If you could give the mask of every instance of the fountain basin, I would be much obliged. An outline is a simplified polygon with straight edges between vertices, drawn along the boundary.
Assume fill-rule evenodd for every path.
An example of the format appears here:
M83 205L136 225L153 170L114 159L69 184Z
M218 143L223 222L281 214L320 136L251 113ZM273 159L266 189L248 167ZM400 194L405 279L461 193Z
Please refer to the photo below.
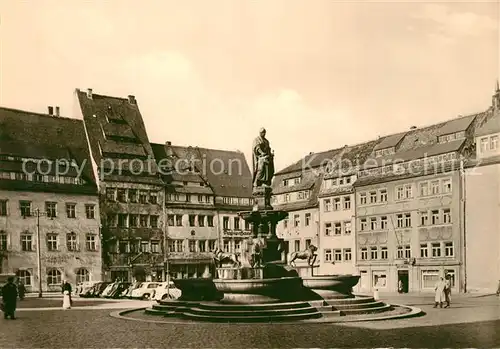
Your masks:
M318 275L316 276L302 277L304 287L308 288L322 297L326 299L353 297L352 292L352 288L359 282L360 276L358 275Z
M217 289L212 279L206 278L194 278L190 279L174 279L173 282L176 287L181 290L181 296L178 300L185 301L217 301L223 298L223 295Z

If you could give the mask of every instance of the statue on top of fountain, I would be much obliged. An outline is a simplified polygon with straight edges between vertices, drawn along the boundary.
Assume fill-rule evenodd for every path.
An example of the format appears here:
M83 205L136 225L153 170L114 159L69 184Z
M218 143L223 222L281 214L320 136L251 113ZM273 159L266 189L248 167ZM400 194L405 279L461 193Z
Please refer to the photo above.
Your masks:
M266 132L265 128L261 128L258 137L254 140L252 150L253 180L253 193L256 199L254 210L263 209L273 209L270 203L271 193L271 185L275 170L274 167L274 154L271 149L269 141L266 138Z

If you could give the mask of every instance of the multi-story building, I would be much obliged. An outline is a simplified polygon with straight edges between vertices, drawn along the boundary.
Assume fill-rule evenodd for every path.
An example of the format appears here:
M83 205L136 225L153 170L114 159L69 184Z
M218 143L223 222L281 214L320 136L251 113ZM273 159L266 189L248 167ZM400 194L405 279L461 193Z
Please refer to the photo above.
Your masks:
M465 174L465 221L466 237L465 241L466 257L464 261L467 292L479 292L492 293L497 291L500 281L500 147L499 143L500 135L500 91L498 87L493 98L493 105L490 118L475 131L475 158L466 165Z
M356 183L356 232L357 266L361 275L360 290L369 291L376 288L382 291L397 291L400 280L404 291L433 291L439 276L450 275L454 292L463 291L465 286L464 251L463 177L461 168L464 158L470 154L473 144L473 134L476 127L486 117L482 114L456 118L446 122L422 128L412 128L409 132L390 136L381 139L359 173Z
M355 199L353 183L356 181L359 164L364 162L377 142L373 141L353 146L346 146L338 150L337 154L331 159L331 164L326 168L318 197L319 203L319 224L321 228L320 247L320 274L358 274L355 265L356 255L355 232Z
M85 281L100 281L102 276L99 209L96 179L90 166L90 156L85 136L83 121L60 117L58 108L49 107L49 115L4 108L0 108L0 273L16 273L26 286L28 291L38 291L40 284L43 291L60 290L62 281L66 280L73 284Z
M121 279L130 280L135 279L140 280L164 277L165 244L163 204L164 200L164 187L135 97L131 95L126 98L121 98L95 94L91 88L84 92L77 89L76 96L78 117L84 120L85 132L89 143L94 174L98 178L102 227L103 262L105 269L105 277L109 280Z
M178 278L197 277L213 273L213 252L217 246L227 252L241 253L241 239L251 236L250 226L238 216L236 212L250 209L251 186L251 176L248 166L242 153L194 147L173 146L169 141L165 145L151 144L166 184L166 198L165 205L167 218L168 260L170 274Z

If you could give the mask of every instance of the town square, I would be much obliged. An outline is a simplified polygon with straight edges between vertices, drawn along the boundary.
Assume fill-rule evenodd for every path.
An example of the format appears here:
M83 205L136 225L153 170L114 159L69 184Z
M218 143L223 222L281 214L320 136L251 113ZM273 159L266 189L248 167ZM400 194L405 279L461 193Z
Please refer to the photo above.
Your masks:
M500 3L352 2L290 0L214 2L130 1L19 2L6 0L0 6L0 312L0 348L84 348L312 347L500 347L500 96L498 42Z

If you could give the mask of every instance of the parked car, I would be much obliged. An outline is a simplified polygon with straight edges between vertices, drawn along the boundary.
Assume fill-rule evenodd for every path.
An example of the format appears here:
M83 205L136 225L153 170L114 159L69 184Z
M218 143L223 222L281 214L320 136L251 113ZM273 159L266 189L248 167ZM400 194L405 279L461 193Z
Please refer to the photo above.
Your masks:
M173 282L167 283L168 282L163 282L158 284L158 286L155 290L155 294L154 299L158 301L159 300L172 299L176 299L180 297L181 295L181 291L177 288L175 286ZM168 289L167 291L167 287L168 285Z
M115 283L112 289L105 297L108 298L113 298L118 299L116 298L121 298L124 291L127 290L130 285L130 283L126 282L119 282Z
M139 287L141 284L141 282L135 282L131 284L124 294L124 297L129 298L131 298L132 294L132 291Z
M103 297L106 298L112 291L116 285L118 283L114 282L109 284L108 285L102 292L99 296L99 297Z
M98 283L92 286L87 292L83 293L80 295L81 297L90 298L99 297L99 296L102 292L110 283L108 282L98 282Z
M143 282L135 289L131 292L131 297L129 298L138 299L142 299L146 300L154 298L155 294L155 290L157 287L159 283L157 282Z
M99 283L98 281L86 281L88 282L83 282L78 284L75 290L75 294L81 296L84 294L85 294L95 285Z

